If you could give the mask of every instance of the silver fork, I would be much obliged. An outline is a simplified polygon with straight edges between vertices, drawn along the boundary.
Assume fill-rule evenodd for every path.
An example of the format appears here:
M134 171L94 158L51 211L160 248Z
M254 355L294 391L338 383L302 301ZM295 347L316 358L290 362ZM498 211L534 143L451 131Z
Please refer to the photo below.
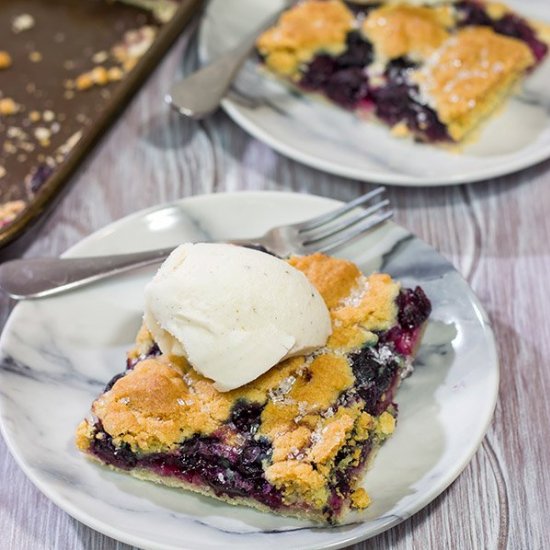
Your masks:
M281 257L286 257L292 254L309 254L314 252L333 253L365 233L380 225L393 215L388 200L380 197L385 191L385 187L378 187L334 210L303 222L272 228L260 237L245 239L233 239L224 241L231 244L260 246ZM38 258L13 260L0 265L0 287L11 297L18 300L45 297L82 286L101 279L162 261L171 253L174 247L129 254L76 258Z
M209 115L217 109L227 92L241 67L248 58L256 43L258 36L262 32L275 23L284 10L295 4L297 0L286 0L282 8L262 21L253 31L248 34L235 46L192 74L173 84L165 99L171 107L184 116L197 120L201 119ZM355 4L364 4L369 2L363 0L349 0Z

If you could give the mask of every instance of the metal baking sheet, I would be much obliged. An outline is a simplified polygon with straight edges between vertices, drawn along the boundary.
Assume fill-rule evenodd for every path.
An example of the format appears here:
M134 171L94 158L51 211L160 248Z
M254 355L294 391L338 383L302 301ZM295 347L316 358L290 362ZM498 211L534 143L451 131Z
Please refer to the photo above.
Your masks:
M4 257L7 248L21 239L54 204L77 167L132 96L200 6L201 0L1 0L0 5L0 248Z

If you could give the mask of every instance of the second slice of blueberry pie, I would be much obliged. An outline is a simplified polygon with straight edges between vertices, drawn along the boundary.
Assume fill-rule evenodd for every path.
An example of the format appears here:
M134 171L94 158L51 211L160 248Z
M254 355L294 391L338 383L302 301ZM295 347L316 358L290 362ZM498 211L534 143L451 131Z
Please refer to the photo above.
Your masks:
M500 3L475 0L431 2L410 4L403 2L372 3L362 7L339 0L303 0L282 14L277 24L262 34L257 41L257 50L267 68L305 91L321 93L332 102L390 126L396 136L410 135L424 142L457 142L462 140L498 107L524 74L534 68L546 57L550 40L550 26L523 18Z

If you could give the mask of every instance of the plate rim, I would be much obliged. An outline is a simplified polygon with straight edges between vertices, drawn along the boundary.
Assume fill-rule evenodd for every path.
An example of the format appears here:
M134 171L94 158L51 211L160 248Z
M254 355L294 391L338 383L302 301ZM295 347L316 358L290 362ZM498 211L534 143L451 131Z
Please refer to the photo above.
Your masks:
M454 482L470 462L479 449L493 419L498 397L500 374L500 364L496 342L489 317L474 291L456 268L451 266L469 294L483 328L487 344L492 357L490 373L494 381L491 387L492 391L486 403L486 414L485 421L480 427L478 435L471 445L470 450L452 469L447 471L440 484L433 489L424 492L408 507L405 514L398 516L388 516L388 520L366 533L359 533L347 536L344 532L337 540L326 543L301 545L294 548L302 550L327 549L334 550L369 539L380 534L406 520L431 503ZM142 548L149 548L157 550L197 549L193 547L160 543L152 543L100 520L82 510L63 495L51 488L51 484L44 480L27 465L23 457L18 454L17 446L11 438L5 424L3 411L6 406L5 400L0 399L0 431L11 455L27 477L41 493L70 516L91 528L116 540ZM337 205L343 202L332 198L309 194L285 191L254 191L241 190L234 192L206 193L165 202L137 211L118 219L91 233L69 247L62 255L69 257L78 252L81 246L86 247L87 243L96 239L104 239L111 231L131 220L136 220L161 210L190 202L197 202L230 198L240 195L262 200L271 196L283 197L287 199L299 197L303 200L313 200ZM18 303L9 315L0 336L0 353L4 350L6 336L16 321L14 313L20 308ZM453 265L430 245L406 229L412 235L428 246L448 264ZM281 536L291 535L291 531L281 531ZM263 532L253 532L260 537ZM388 223L401 227L393 221Z
M270 147L280 154L284 156L311 168L336 176L372 183L379 183L387 185L409 187L444 187L485 181L502 176L511 175L544 162L550 158L550 142L546 148L526 154L523 158L502 163L497 166L479 169L476 174L457 175L440 178L435 176L418 177L371 172L367 173L363 170L342 166L294 149L282 141L275 138L245 115L242 107L233 99L227 97L222 100L221 106L226 113L235 123L252 136Z

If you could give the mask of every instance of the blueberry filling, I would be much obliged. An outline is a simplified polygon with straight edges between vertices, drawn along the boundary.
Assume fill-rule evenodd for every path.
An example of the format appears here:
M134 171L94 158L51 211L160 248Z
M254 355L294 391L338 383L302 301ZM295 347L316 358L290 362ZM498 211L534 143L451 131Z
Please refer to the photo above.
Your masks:
M341 55L335 57L324 54L316 55L304 71L300 84L304 89L324 92L331 100L343 107L350 109L356 107L359 102L367 98L368 92L368 79L364 68L373 60L373 48L371 43L361 37L360 33L354 31L347 34L346 49Z
M379 340L375 346L367 346L351 356L352 368L356 381L356 391L365 402L365 410L371 415L380 415L392 402L402 369L403 359L398 356L410 357L414 352L419 340L421 328L430 315L432 307L430 301L420 287L413 289L402 289L396 300L398 324L387 331L379 333Z
M493 25L494 30L498 33L519 39L526 43L531 49L536 61L541 62L548 52L548 45L538 39L533 29L524 19L512 14L508 14L500 19L495 21Z
M403 57L395 58L388 62L385 68L384 75L387 81L397 84L401 84L407 82L407 74L414 69L418 68L418 64L406 56L401 56Z
M123 469L129 469L135 467L137 463L137 458L126 443L120 446L115 446L112 441L112 437L104 431L100 422L97 422L95 427L96 435L92 440L92 450L95 455L103 461L116 467Z
M251 403L241 400L233 407L227 427L208 437L196 435L182 442L176 451L169 453L154 453L140 456L132 451L127 444L117 447L113 444L111 436L104 431L100 421L96 425L96 437L93 438L91 451L103 461L121 469L142 468L150 470L162 476L173 476L197 485L207 485L218 495L225 494L229 496L250 496L274 509L282 505L281 493L265 479L262 462L271 458L271 445L265 437L254 438L254 434L259 426L262 406L256 403ZM237 446L225 444L223 439L231 435L241 437L241 444Z
M428 318L431 312L431 303L422 289L418 286L414 289L402 289L396 300L398 309L398 321L402 328L410 330L420 327Z
M270 458L271 446L267 439L263 438L255 439L248 439L242 447L237 447L224 444L222 440L216 437L202 437L196 436L181 444L179 452L179 464L183 471L181 475L189 481L200 484L205 483L218 494L226 494L232 496L250 496L274 509L282 504L281 493L265 479L262 462Z
M327 97L344 108L353 109L362 104L374 102L376 116L391 126L403 122L416 135L432 141L446 141L450 139L445 126L439 120L435 111L418 99L419 93L417 86L408 84L406 77L407 71L416 68L416 64L404 57L389 61L384 74L385 84L376 88L369 86L369 80L365 68L374 60L373 45L361 36L359 32L355 31L348 34L346 51L339 56L334 57L326 54L317 55L305 69L300 84L306 90L323 92Z
M367 98L368 90L368 82L364 70L356 67L352 67L345 69L339 70L332 75L324 87L325 94L333 101L342 107L351 109L357 106L360 101Z
M492 28L496 32L503 35L513 37L523 41L530 47L538 64L545 57L548 52L548 45L538 39L534 30L525 19L516 15L509 13L500 18L496 19L491 18L488 14L485 7L475 0L465 0L456 4L456 9L459 15L459 26L487 26Z
M426 138L430 141L446 141L450 139L445 125L439 120L436 112L427 105L417 100L418 94L418 86L408 85L403 82L399 83L389 81L386 85L379 88L372 92L375 102L375 112L376 116L391 126L403 123L418 137Z
M282 505L281 493L264 478L262 461L269 459L271 452L271 445L265 438L249 439L240 447L225 444L219 437L205 437L195 436L183 442L177 451L170 453L154 453L141 456L131 451L128 445L115 446L110 435L103 431L100 422L96 426L97 435L93 438L91 451L104 462L121 469L144 468L163 476L173 476L197 485L207 485L218 495L224 494L230 496L250 496L274 509Z
M418 343L422 326L429 316L431 312L431 303L423 291L419 286L414 289L403 289L398 296L396 301L398 308L398 325L391 328L390 330L380 334L379 345L384 344L392 346L397 352L405 356L409 356L413 354Z
M321 91L336 71L337 69L336 59L326 54L321 54L314 57L307 67L299 84L306 89L314 91Z
M261 414L264 407L258 403L251 403L244 400L239 400L234 405L231 412L229 422L235 427L238 432L250 434L255 434L257 431L261 421Z
M357 1L348 1L344 0L347 7L351 11L357 16L365 17L370 12L384 5L382 2L376 2L365 4L358 3Z
M351 31L346 38L346 50L341 54L335 58L338 69L344 69L354 67L363 68L370 64L374 58L374 50L371 42L367 40L357 31Z
M108 382L104 389L104 393L111 390L114 385L117 381L125 376L126 372L124 372L116 375Z
M376 116L391 126L401 123L405 124L415 135L424 137L431 141L448 141L449 137L445 125L440 122L435 111L419 99L419 90L417 86L407 83L407 72L416 68L418 66L404 56L393 60L387 64L384 75L386 80L384 85L371 91L371 95L374 99Z
M419 329L405 330L399 327L394 327L380 336L380 341L391 346L399 353L405 356L409 356L414 352L419 336Z
M355 455L356 447L349 445L344 446L338 453L335 458L335 472L329 486L331 493L328 501L328 505L322 511L330 522L339 514L347 500L355 485L357 478L363 471L364 467L373 448L372 441L367 441L362 443L361 451L358 458L350 462L349 457Z
M372 442L368 441L363 444L359 459L346 466L341 466L347 463L350 455L355 452L355 447L348 445L339 450L336 456L335 461L337 469L331 484L331 488L341 495L347 496L351 491L354 480L354 473L358 473L361 469L369 454L372 449Z
M351 356L352 370L356 379L355 388L357 393L365 401L364 410L372 415L377 416L385 410L393 397L393 391L390 391L396 384L399 377L401 362L395 354L390 353L391 358L382 355L378 346L373 347L367 346Z
M491 26L492 21L485 9L480 3L470 0L467 0L456 3L455 8L459 16L459 21L458 26Z

